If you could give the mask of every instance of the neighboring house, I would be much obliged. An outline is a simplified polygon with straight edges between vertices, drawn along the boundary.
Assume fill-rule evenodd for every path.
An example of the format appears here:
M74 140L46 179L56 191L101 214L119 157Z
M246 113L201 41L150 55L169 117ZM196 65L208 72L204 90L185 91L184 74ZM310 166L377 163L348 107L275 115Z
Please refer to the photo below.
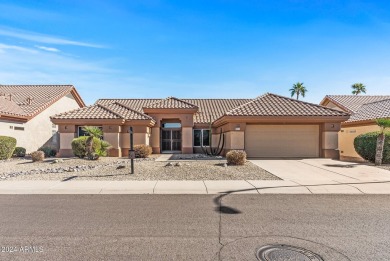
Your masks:
M164 99L100 99L94 105L56 115L51 118L53 123L59 125L60 139L60 156L72 156L71 141L76 137L82 135L82 126L92 125L102 127L104 134L103 138L113 146L109 156L127 156L130 145L129 138L129 126L133 127L135 144L148 144L152 146L154 153L188 153L201 152L201 145L209 147L209 127L211 122L212 130L213 145L217 144L220 131L225 134L225 144L223 154L232 149L245 150L249 157L315 157L338 158L338 132L340 128L340 123L345 121L349 118L349 114L341 111L268 93L254 99L180 99L172 97Z
M364 161L356 152L354 148L354 140L358 135L369 132L378 131L380 130L376 123L376 119L381 118L390 118L390 95L386 96L375 96L363 95L359 96L355 95L327 95L320 104L331 108L350 113L351 117L346 121L341 124L341 130L339 134L339 143L340 157L342 160L353 161Z
M27 153L38 150L42 146L50 146L55 148L59 147L58 135L57 132L58 128L50 121L50 116L67 111L86 106L73 85L0 85L0 135L15 137L17 141L17 146L26 148Z

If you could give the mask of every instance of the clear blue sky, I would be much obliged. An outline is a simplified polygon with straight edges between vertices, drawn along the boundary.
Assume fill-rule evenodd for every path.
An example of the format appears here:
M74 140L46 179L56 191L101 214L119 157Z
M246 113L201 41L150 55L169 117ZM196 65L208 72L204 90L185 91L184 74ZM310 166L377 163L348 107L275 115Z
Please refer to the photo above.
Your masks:
M0 84L74 84L89 105L99 98L140 98L144 97L155 98L171 96L186 98L194 97L205 98L248 98L271 92L287 96L293 83L303 81L309 92L304 100L317 103L327 94L351 94L351 83L362 82L367 86L368 94L390 94L390 1L293 0L289 1L271 1L253 0L237 1L187 0L169 1L147 0L137 1L57 0L15 1L0 1Z

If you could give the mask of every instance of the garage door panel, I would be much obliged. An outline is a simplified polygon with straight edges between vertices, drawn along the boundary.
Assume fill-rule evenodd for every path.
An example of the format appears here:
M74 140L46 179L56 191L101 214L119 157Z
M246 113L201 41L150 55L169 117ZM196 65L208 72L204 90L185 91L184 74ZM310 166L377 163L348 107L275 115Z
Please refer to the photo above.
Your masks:
M319 157L319 125L247 125L245 133L245 149L249 157Z

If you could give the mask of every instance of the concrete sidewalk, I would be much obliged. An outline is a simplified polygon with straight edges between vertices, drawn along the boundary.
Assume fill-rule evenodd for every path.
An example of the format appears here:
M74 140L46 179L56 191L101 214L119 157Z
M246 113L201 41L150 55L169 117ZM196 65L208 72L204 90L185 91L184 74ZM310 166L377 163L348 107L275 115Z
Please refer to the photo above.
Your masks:
M75 180L63 182L61 181L4 181L0 182L0 194L206 194L235 193L276 194L390 194L390 181L378 181L366 182L362 181L336 182L325 182L321 183L316 180L310 183L310 179L303 184L287 180L224 180L184 181L101 181Z

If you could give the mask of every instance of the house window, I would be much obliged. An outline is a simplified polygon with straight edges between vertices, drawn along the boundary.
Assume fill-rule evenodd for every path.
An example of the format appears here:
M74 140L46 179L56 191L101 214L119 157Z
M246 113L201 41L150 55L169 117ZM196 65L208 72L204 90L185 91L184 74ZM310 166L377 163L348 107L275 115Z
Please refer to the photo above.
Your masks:
M84 136L88 136L84 130L82 129L86 126L79 126L78 129L78 137ZM97 126L98 128L102 130L102 127L101 126Z
M194 141L193 145L194 147L205 146L209 146L210 144L209 136L210 134L210 130L202 129L195 129L194 132Z
M15 125L14 130L17 130L24 131L24 127L16 127Z

